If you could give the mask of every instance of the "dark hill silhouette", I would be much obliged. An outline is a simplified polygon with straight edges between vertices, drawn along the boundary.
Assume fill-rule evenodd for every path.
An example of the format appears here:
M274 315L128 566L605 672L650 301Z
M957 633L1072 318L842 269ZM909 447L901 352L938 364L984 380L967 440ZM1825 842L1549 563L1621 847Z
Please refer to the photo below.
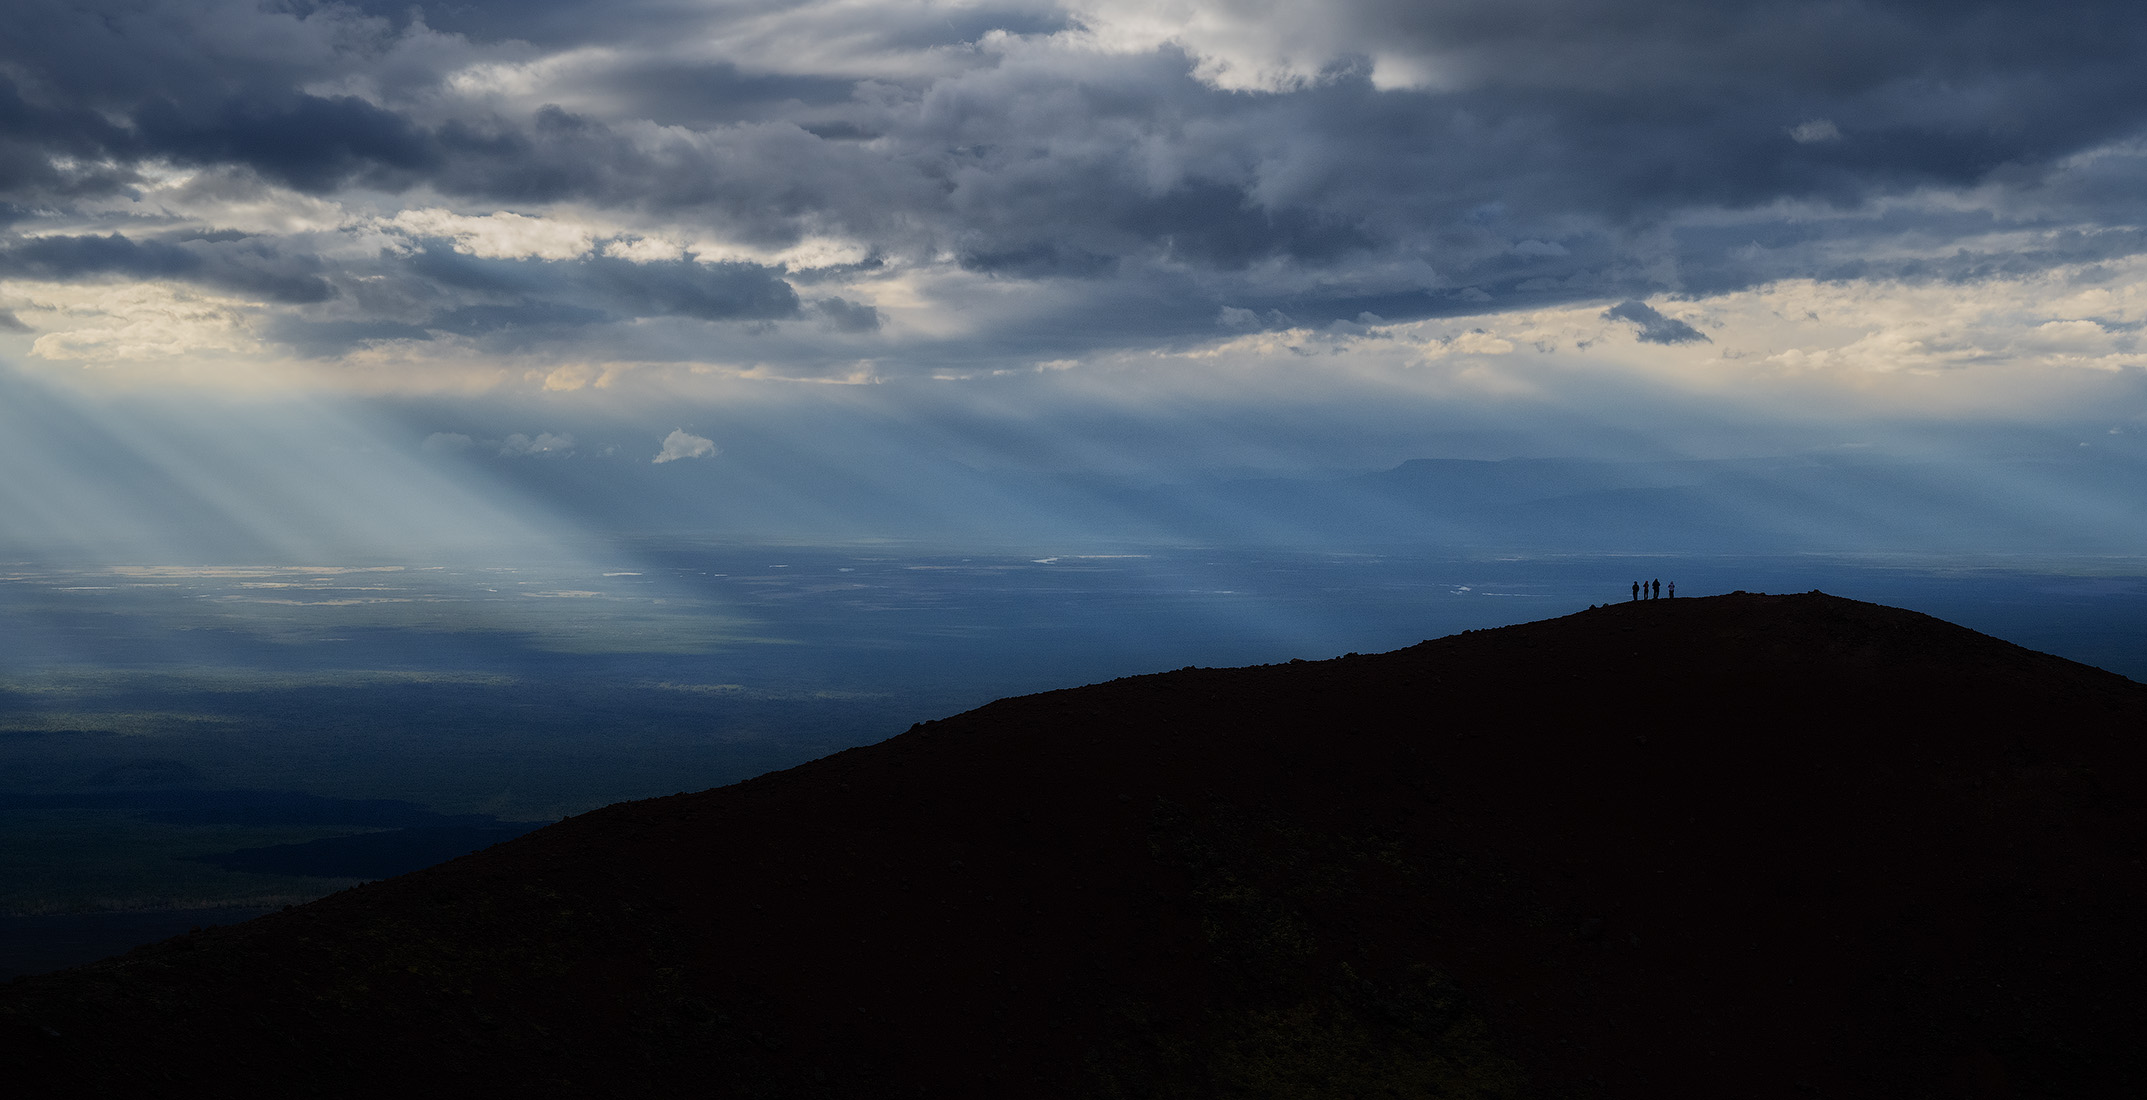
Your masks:
M15 1081L84 1094L379 1095L414 1089L549 1095L894 1096L2120 1096L2146 1092L2147 875L2147 686L1909 612L1819 595L1739 595L1615 604L1550 621L1450 637L1389 654L1244 669L1190 669L998 702L884 742L723 789L609 807L438 867L0 991L0 1047Z

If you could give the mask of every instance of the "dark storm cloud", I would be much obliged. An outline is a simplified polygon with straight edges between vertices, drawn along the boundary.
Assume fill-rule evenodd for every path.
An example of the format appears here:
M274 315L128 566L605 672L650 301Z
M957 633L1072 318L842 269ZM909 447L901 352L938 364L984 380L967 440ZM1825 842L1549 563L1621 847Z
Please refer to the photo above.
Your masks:
M1281 256L1296 260L1326 262L1373 243L1357 225L1304 208L1262 209L1242 189L1221 183L1195 179L1155 199L1136 204L1120 221L1125 229L1140 237L1159 242L1170 257L1227 270L1240 269L1258 260Z
M1069 182L1078 181L1101 124L1130 122L1149 135L1185 119L1206 121L1241 166L1259 146L1345 154L1331 166L1319 209L1253 211L1269 220L1309 219L1283 236L1349 239L1348 221L1374 220L1352 191L1373 190L1420 212L1427 194L1515 194L1533 208L1635 215L1697 202L1744 204L1804 195L1851 200L1874 190L1922 182L1969 183L2007 165L2032 169L2053 157L2138 129L2147 89L2131 75L2147 30L2121 7L1990 5L1965 14L1953 5L1653 4L1643 8L1568 0L1520 3L1344 4L1334 17L1365 29L1364 48L1416 48L1467 79L1463 92L1379 93L1349 74L1287 97L1223 95L1135 63L1069 86L1064 73L1001 70L988 88L1006 96L998 111L964 102L961 119L934 118L944 98L924 96L906 136L929 141L950 126L1023 149L1070 138ZM35 2L14 61L59 100L119 112L125 133L103 123L72 131L73 148L245 164L282 183L315 190L370 174L419 173L475 198L575 197L684 203L710 201L656 172L641 191L584 162L578 179L567 163L618 144L608 129L562 111L428 127L388 106L299 90L314 68L359 68L412 8L381 4L372 24L302 7L316 40L248 56L236 72L149 32L183 17L150 22L137 11L107 30L79 11L70 20ZM756 104L836 105L852 96L854 78L743 71L735 62L623 64L600 79L630 93L632 117L709 117ZM523 30L557 26L562 41L631 40L683 19L675 5L420 5L433 28L465 30L481 41L525 38ZM1237 210L1229 190L1245 181L1189 171L1126 229L1186 241L1184 256L1230 265L1263 251L1277 226L1221 225L1212 232L1177 233L1192 214ZM993 27L1036 31L1065 22L1036 12L982 12L904 25L889 19L880 36L890 44L960 42ZM1039 103L1068 95L1078 102L1045 133L1018 125ZM240 26L245 5L198 4L202 23ZM623 168L663 167L666 155L638 147ZM1796 141L1795 128L1823 118L1831 138ZM946 154L918 169L958 174L967 165ZM527 167L538 182L517 179L496 159ZM1290 247L1289 254L1322 259L1336 249Z
M314 257L285 255L269 244L248 239L232 240L136 241L115 233L107 236L52 236L12 242L0 250L0 275L55 281L109 278L193 282L289 304L319 303L335 296L336 288L318 273L323 264Z
M784 117L808 108L824 108L849 102L856 82L838 78L745 72L729 61L709 63L667 63L638 68L612 76L608 88L624 96L634 112L664 125L691 125Z
M344 320L319 321L286 315L276 318L268 327L267 335L302 356L310 358L331 358L359 347L386 341L429 341L434 334L421 325L381 320L348 321Z
M705 135L669 134L655 142L590 117L547 104L520 125L499 120L443 125L435 136L442 160L426 185L469 202L523 206L568 201L691 219L744 242L781 246L818 227L836 227L872 239L887 237L910 245L920 231L919 218L944 223L944 212L937 211L939 184L912 165L888 165L885 153L860 148L856 142L824 140L788 122L722 129Z
M253 3L249 0L22 0L0 45L0 199L15 227L48 214L65 226L6 246L6 270L42 278L172 278L303 304L331 297L345 273L300 240L148 240L83 230L72 212L125 196L170 165L245 176L336 201L542 213L552 203L683 226L770 251L816 236L852 242L889 270L939 262L1038 287L1025 332L982 331L977 352L1212 335L1220 308L1300 323L1372 313L1392 320L1567 302L1611 302L1651 340L1706 338L1634 315L1651 295L1725 292L1790 277L1972 279L2138 253L2137 206L2147 159L2120 150L2147 131L2147 21L2119 4L1794 3L1571 0L1359 0L1303 9L1213 0L1168 45L1109 53L1041 37L1084 26L1109 39L1120 0L941 8L777 0L706 7L662 2ZM409 298L445 290L430 331L473 333L654 316L716 321L804 319L852 337L881 331L879 312L843 297L801 302L786 271L753 265L479 260L436 245L368 270ZM282 329L309 346L426 325L407 308L396 316L317 318ZM566 55L577 58L531 90L492 93L462 76ZM1271 63L1301 76L1249 92L1228 81ZM2004 256L1976 242L2014 229L2044 238ZM1130 302L1124 325L1090 324L1088 311ZM1917 196L1976 193L1975 209Z
M529 300L508 305L475 305L439 312L423 326L424 330L471 336L486 335L512 330L540 330L574 328L597 323L606 319L603 312L554 301Z
M1683 321L1667 317L1641 301L1629 300L1607 309L1602 316L1606 320L1629 322L1640 327L1636 338L1642 342L1669 345L1694 342L1712 342L1707 336Z
M124 132L98 113L76 107L33 104L25 99L18 84L4 74L0 74L0 132L11 141L32 142L54 153L87 154L101 152L105 147L125 142Z
M689 25L675 12L676 4L630 0L593 5L586 0L486 0L408 3L401 0L353 0L349 6L370 16L399 23L416 15L437 30L484 40L521 40L543 45L566 46L612 41L667 27L682 28Z
M820 299L813 303L811 311L836 331L848 333L861 333L877 331L881 326L881 317L873 306L851 302L838 296Z
M816 5L798 0L740 0L704 8L668 0L615 0L600 4L576 0L349 0L349 7L398 24L416 15L432 28L485 41L520 40L550 47L640 41L683 34L719 34L730 21L749 21L781 13L812 9ZM1024 35L1047 33L1068 27L1067 14L1036 4L1014 3L953 7L917 5L915 14L845 4L829 12L820 34L871 36L887 47L924 48L970 43L993 29Z
M815 301L808 312L793 288L773 269L749 263L704 263L688 260L639 264L603 255L564 260L480 258L435 243L404 257L386 256L373 271L400 282L417 281L429 288L418 300L436 303L420 317L373 321L346 319L289 321L273 329L273 335L312 355L326 355L381 340L431 339L434 334L492 337L506 334L524 340L601 324L642 318L677 317L697 320L761 322L796 319L810 313L842 332L871 331L879 326L874 308L835 297Z
M704 264L689 260L638 264L600 255L568 260L479 258L435 244L407 256L387 256L368 270L370 277L423 288L394 318L284 317L267 326L267 334L302 355L322 359L383 341L429 341L441 336L469 337L494 350L519 349L598 330L601 326L647 318L684 318L698 321L762 323L810 318L840 333L876 332L881 321L874 307L831 296L806 304L774 269L743 263Z
M302 192L321 194L356 180L395 189L420 170L435 167L442 158L434 138L405 119L355 97L325 98L301 94L284 98L234 99L215 105L204 117L189 119L168 99L147 103L134 117L141 150L179 163L197 165L241 164L270 180Z
M26 102L15 82L0 73L0 196L62 199L115 192L134 180L133 172L100 162L109 149L127 145L127 134L98 113L78 108L52 108Z
M958 260L967 269L983 273L1018 276L1024 278L1099 278L1115 272L1118 265L1117 258L1111 255L1047 241L1012 244L992 249L971 250L962 254Z
M631 316L677 316L709 321L786 319L799 315L799 299L793 288L765 266L737 262L708 264L691 261L636 263L608 257L592 257L563 265L571 270L570 279L598 299L609 301Z

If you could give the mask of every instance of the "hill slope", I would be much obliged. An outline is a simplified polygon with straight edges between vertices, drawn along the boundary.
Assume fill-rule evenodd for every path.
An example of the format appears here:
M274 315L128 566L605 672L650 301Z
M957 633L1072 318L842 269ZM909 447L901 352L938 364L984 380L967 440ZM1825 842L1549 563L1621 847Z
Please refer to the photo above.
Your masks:
M579 1095L898 1096L2095 1096L2141 1091L2147 906L2147 687L1909 612L1822 596L1737 595L1613 605L1546 622L1454 636L1389 654L1245 669L1190 669L999 702L883 742L725 789L609 807L437 868L0 990L0 1052L15 1074L59 1091L372 1094L421 1085Z

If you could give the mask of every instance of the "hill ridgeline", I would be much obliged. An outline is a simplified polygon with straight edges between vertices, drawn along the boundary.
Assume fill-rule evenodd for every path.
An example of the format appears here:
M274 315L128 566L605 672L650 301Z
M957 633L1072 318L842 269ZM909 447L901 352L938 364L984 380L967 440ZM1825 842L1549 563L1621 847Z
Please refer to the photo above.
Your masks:
M1448 637L1391 653L1251 668L1183 670L996 702L882 742L719 790L611 806L437 867L0 989L0 1064L42 1094L376 1095L409 1089L584 1096L890 1097L1804 1097L2115 1096L2147 1093L2147 873L2147 687L1914 613L1826 596L1739 594L1611 605L1543 622Z

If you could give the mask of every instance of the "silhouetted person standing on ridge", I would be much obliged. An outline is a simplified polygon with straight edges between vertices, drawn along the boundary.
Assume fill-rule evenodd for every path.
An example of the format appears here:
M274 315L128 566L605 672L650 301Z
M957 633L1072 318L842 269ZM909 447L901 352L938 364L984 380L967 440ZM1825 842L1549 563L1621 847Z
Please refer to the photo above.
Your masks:
M1674 581L1671 581L1668 586L1668 598L1675 598L1675 586Z
M1652 581L1652 586L1651 599L1660 598L1661 594L1661 581L1659 579Z
M1641 586L1640 582L1636 581L1632 583L1632 600L1637 601L1640 597Z

